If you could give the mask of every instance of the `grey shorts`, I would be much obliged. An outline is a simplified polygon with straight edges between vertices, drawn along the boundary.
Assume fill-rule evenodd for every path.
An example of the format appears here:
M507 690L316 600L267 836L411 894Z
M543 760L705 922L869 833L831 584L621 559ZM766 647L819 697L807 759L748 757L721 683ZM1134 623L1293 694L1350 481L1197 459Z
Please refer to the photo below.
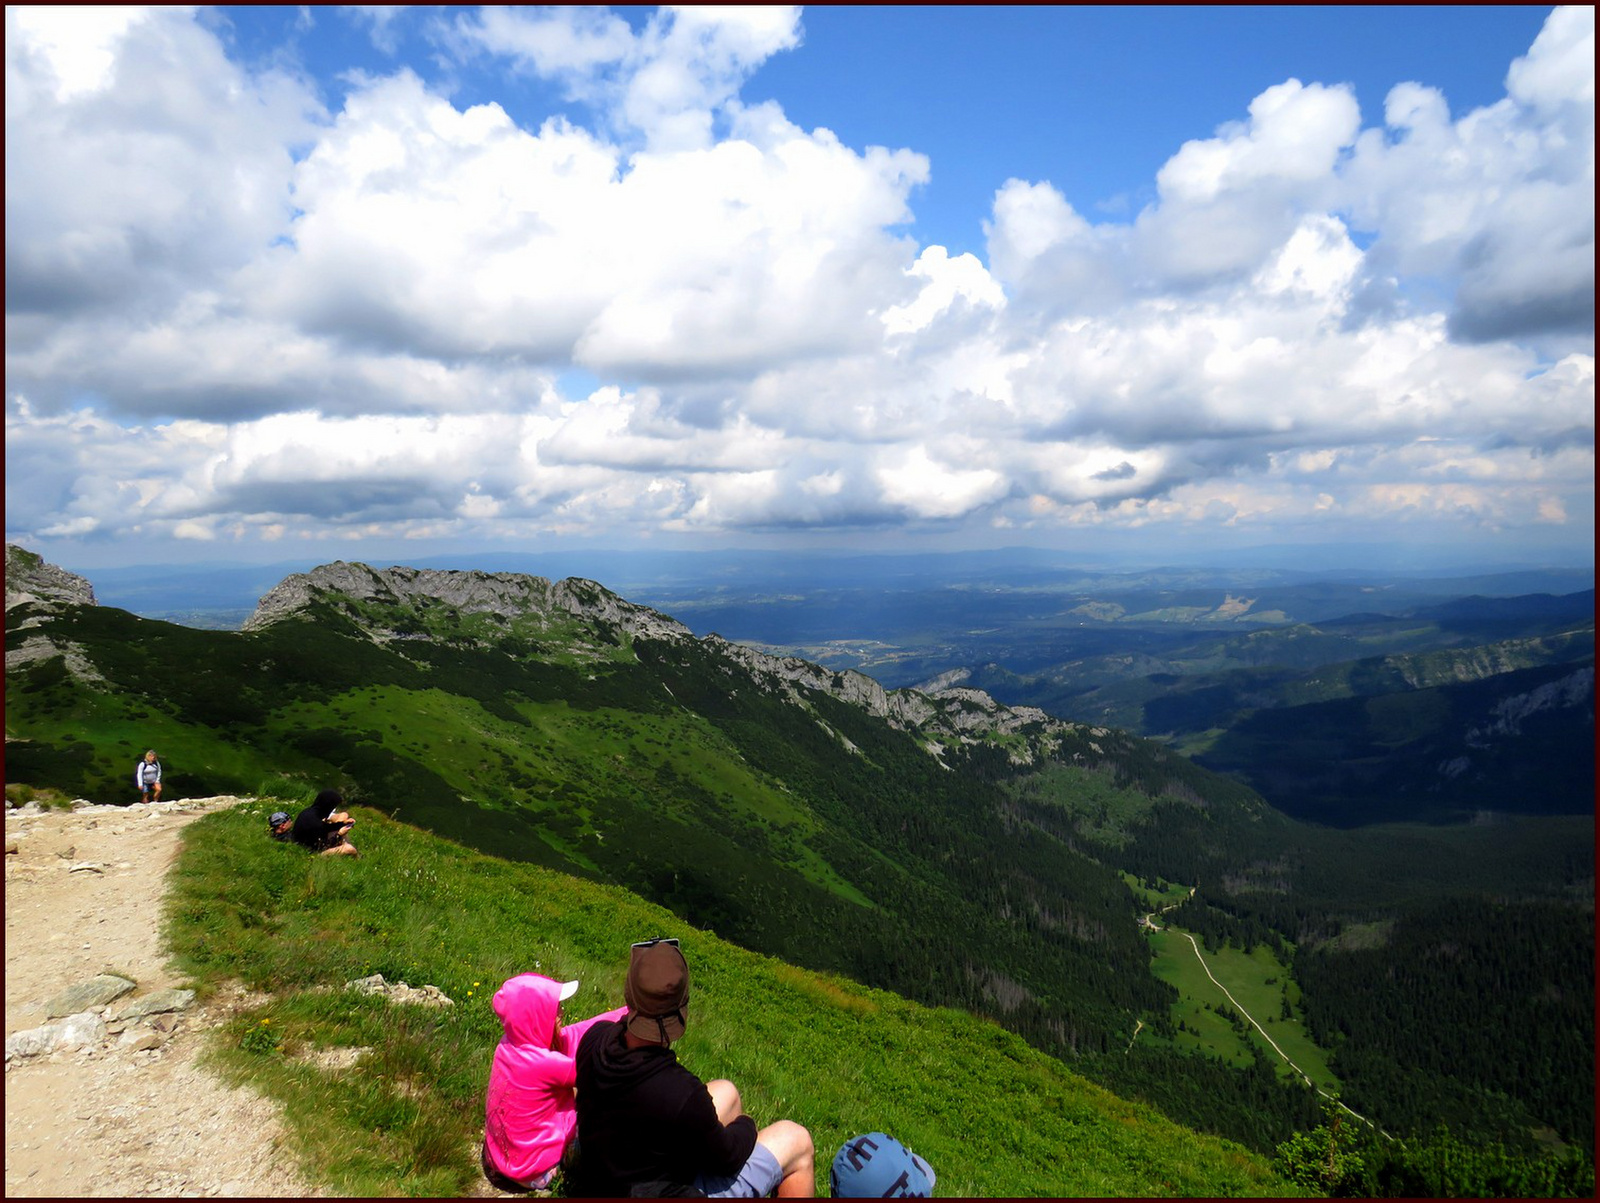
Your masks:
M736 1198L754 1198L765 1197L777 1187L782 1177L781 1167L773 1153L762 1144L757 1143L748 1159L735 1175L728 1176L698 1175L695 1185L709 1197Z

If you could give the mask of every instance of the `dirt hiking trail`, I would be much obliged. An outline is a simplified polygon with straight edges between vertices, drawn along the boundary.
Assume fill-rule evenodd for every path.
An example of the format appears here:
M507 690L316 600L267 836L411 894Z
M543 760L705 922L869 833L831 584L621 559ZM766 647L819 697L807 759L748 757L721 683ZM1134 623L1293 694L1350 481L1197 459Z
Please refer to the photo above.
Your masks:
M185 983L172 975L159 942L160 902L184 825L203 814L242 801L224 797L121 807L80 803L74 810L7 809L5 820L5 1017L7 1037L51 1023L46 1004L64 991L106 972L136 981L137 990L105 1007L110 1030L103 1038L38 1055L8 1057L5 1074L5 1196L109 1197L154 1196L316 1197L325 1193L305 1182L288 1154L278 1105L245 1089L232 1089L195 1064L207 1030L224 1021L242 999L224 994L174 1014L156 1016L132 1033L114 1018L128 1003Z

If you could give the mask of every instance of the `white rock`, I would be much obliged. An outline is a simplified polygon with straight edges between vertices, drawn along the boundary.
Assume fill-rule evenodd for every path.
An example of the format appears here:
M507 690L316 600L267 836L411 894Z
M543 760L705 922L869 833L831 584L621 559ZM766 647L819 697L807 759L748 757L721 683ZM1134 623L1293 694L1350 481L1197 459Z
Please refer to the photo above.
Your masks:
M63 1019L60 1025L60 1034L55 1047L65 1049L75 1049L98 1043L106 1038L106 1030L104 1021L99 1015L92 1012L83 1012Z
M6 1037L5 1050L5 1058L8 1063L15 1057L20 1058L41 1055L50 1052L54 1048L61 1033L61 1024L48 1024L40 1027L16 1032Z

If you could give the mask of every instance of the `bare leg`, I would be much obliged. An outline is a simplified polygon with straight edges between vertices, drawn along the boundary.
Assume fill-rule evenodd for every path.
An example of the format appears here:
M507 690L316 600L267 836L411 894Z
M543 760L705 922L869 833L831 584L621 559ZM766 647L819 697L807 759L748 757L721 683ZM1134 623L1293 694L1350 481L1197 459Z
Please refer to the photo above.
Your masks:
M323 850L321 854L325 856L334 855L344 855L359 856L358 852L355 846L347 842L343 842Z
M777 1189L777 1197L815 1197L814 1142L808 1130L800 1124L786 1120L780 1120L758 1132L758 1142L767 1148L778 1161L783 1175Z
M706 1083L706 1087L711 1096L716 1109L719 1122L725 1126L743 1113L741 1097L736 1087L731 1081L724 1079L717 1079Z

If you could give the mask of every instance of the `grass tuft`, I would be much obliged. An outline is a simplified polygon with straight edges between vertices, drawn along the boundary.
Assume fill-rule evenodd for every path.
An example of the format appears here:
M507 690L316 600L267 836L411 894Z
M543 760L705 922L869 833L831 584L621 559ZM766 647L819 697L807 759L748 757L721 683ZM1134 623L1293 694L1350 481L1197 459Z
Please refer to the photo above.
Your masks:
M65 793L51 787L36 787L24 783L5 783L4 790L7 808L22 807L31 802L47 810L68 810L72 808L73 799Z

